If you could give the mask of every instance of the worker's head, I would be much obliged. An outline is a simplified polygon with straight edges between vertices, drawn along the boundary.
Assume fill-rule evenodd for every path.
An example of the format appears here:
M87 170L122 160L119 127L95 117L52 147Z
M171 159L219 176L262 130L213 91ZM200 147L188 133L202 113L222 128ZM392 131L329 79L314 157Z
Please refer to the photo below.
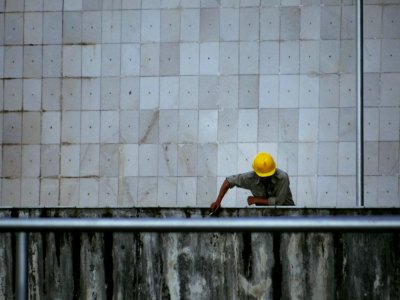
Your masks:
M272 157L269 153L265 152L259 152L255 157L252 165L253 169L258 176L263 178L272 176L275 172L276 170L276 166L274 161Z

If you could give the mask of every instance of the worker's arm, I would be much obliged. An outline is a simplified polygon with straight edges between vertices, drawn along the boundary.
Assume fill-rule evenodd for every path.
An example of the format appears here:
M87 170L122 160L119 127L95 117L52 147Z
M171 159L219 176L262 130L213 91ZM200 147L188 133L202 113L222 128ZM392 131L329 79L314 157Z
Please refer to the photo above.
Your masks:
M259 197L249 196L247 199L248 204L250 205L254 205L254 203L257 207L258 205L263 206L269 205L268 199L267 198Z
M217 197L216 201L211 204L210 208L212 212L216 212L221 206L221 201L222 203L223 198L229 189L230 187L230 183L225 179L221 186L219 193Z

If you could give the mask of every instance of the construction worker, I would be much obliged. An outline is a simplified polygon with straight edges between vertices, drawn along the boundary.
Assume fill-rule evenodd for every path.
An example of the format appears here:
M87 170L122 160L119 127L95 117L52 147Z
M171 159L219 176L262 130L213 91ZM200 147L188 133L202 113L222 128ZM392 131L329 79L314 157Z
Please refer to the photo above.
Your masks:
M229 176L226 178L221 187L218 195L216 201L212 203L210 208L212 213L216 212L221 206L222 199L230 188L237 187L244 188L250 190L253 195L248 197L247 201L249 205L294 205L290 185L288 174L282 170L278 169L271 155L265 152L260 152L255 157L252 165L253 171L245 173Z

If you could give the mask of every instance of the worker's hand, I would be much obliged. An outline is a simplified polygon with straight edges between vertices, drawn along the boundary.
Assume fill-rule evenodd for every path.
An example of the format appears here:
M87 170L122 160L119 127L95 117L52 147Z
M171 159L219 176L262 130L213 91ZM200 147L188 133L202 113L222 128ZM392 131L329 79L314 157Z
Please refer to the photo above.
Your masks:
M210 207L210 209L212 213L216 213L220 208L221 206L220 202L216 201L212 203Z

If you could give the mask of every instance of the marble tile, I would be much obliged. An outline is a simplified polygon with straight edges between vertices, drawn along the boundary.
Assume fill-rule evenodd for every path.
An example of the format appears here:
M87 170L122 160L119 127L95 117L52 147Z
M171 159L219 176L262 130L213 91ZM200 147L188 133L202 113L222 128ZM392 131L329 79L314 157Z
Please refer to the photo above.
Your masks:
M197 177L178 177L177 188L177 205L181 207L191 207L196 205L197 185Z
M40 168L41 176L44 177L58 176L60 173L60 147L59 143L54 145L42 145L41 148L41 153Z
M159 115L159 142L162 143L176 143L178 140L178 110L160 110Z
M157 202L158 206L163 207L176 207L177 203L177 184L178 178L176 177L158 177L158 189Z
M178 147L178 176L196 176L197 174L197 145L195 144L179 144Z
M356 175L356 146L355 142L339 142L338 157L338 175Z
M239 109L238 122L238 141L242 143L245 142L257 142L258 132L258 111L255 109Z
M197 109L198 107L199 82L199 77L197 76L183 76L180 78L180 82L179 103L179 109Z
M95 207L99 205L98 201L99 199L99 182L97 179L87 178L81 178L80 181L80 190L79 207Z
M147 110L141 110L140 112L139 131L139 142L140 144L145 143L157 143L159 139L159 111Z
M337 191L337 177L333 176L319 176L317 179L317 206L320 207L335 207L336 205Z
M118 178L116 177L108 177L106 178L101 178L99 181L99 192L98 205L101 207L116 207L117 205L118 193Z
M75 207L79 205L80 188L79 184L80 180L77 178L61 178L60 181L60 206L69 207Z
M80 151L80 176L99 176L100 160L100 145L98 144L81 144Z
M25 79L23 82L23 105L24 110L38 111L41 109L42 91L42 81L39 79Z
M218 106L221 109L234 109L238 108L239 90L239 77L237 76L220 76L219 81L220 79L220 86Z
M219 110L218 115L218 142L222 143L231 142L237 142L238 138L238 110L236 109L222 109L224 110Z
M101 71L102 69L102 76L119 76L121 72L121 45L119 44L102 44L101 54L102 56Z
M203 75L214 75L218 74L219 70L219 43L215 42L206 42L200 44L200 74Z
M119 149L119 145L117 144L103 144L101 145L100 146L100 176L111 177L115 177L119 175L119 155L120 157Z
M320 109L319 112L319 140L322 141L336 141L338 138L338 134L339 110L335 108L329 108L325 109Z
M118 192L119 190L118 200L118 206L121 207L135 207L137 206L138 198L138 178L136 177L122 177L119 181L119 185Z
M67 78L62 80L62 86L61 90L62 96L62 108L65 110L79 110L81 106L81 102L82 84L80 79L72 78Z
M160 77L160 109L177 109L179 104L179 77L177 76L168 76L164 77Z
M62 176L73 177L78 177L79 175L80 163L80 145L62 145L61 148L61 174Z
M63 34L62 32L63 38L63 43L66 44L77 44L82 42L82 12L76 11L67 11L63 13Z
M160 40L160 30L161 32L160 25L161 19L160 10L143 10L141 13L142 16L141 21L141 41L144 42L159 42Z
M321 9L319 5L311 5L309 6L305 6L301 7L301 25L300 38L304 40L320 40L321 24Z
M299 73L300 65L300 59L299 55L300 49L300 45L299 41L284 41L280 43L280 74L297 74Z
M299 166L298 175L306 175L311 176L317 173L317 161L318 163L317 156L317 144L315 143L299 143L299 163L298 161Z
M267 41L265 42L260 42L260 73L263 74L278 74L279 72L279 53L280 55L279 48L279 42L275 41Z
M3 148L3 156L2 171L2 175L5 177L17 178L21 177L22 167L22 146L18 145L4 145Z
M101 83L101 109L104 110L116 110L119 108L120 104L120 79L115 77L103 77Z
M219 70L221 74L238 74L239 72L239 44L236 42L221 42L219 52L220 50L219 65Z
M238 151L238 147L236 143L227 143L225 144L219 144L218 147L218 170L217 174L221 176L227 176L232 175L237 173L237 163Z
M178 115L179 120L178 125L178 142L181 143L185 143L196 142L198 138L199 120L199 115L197 110L184 110L180 109Z
M194 9L188 8L190 9L185 9L181 11L181 22L180 35L181 41L187 42L188 41L199 41L200 33L200 10L195 8L196 9ZM182 2L181 5L183 6Z
M102 42L105 43L119 43L121 40L121 11L115 10L110 11L104 10L102 12Z
M1 202L2 206L21 207L21 179L13 179L3 178L2 181L2 188L1 192L2 192Z
M60 143L61 139L61 113L59 112L44 112L42 115L42 144L56 144Z
M101 111L100 120L100 139L101 143L118 143L119 141L119 115L118 111Z
M300 206L311 207L315 207L317 204L317 193L316 178L313 176L299 176L298 179L297 190L297 194L296 205Z
M79 144L81 140L81 112L79 111L65 111L67 112L62 112L61 119L62 119L61 130L61 142L64 143L70 143Z
M279 114L279 131L278 133L279 141L286 142L297 142L298 140L299 113L297 109L279 109L278 116Z
M180 70L180 74L183 75L198 75L199 73L199 44L197 43L191 42L193 43L181 43L179 44L180 50L180 64L179 62Z
M219 11L218 9L210 8L204 8L200 10L200 41L203 42L211 42L218 41L219 39L219 30L220 32L219 26L220 20Z
M19 45L23 43L23 39L24 27L23 23L24 21L23 14L21 13L6 13L5 16L5 22L4 26L5 34L5 45Z
M197 182L197 195L196 206L199 207L209 207L211 203L215 201L217 194L217 178L215 177L198 177Z
M22 143L25 144L40 144L41 138L41 117L40 112L25 112L27 113L23 113L22 122Z
M120 175L125 176L138 176L139 172L139 148L138 144L123 144L125 145L120 145L120 169L119 171Z
M176 7L172 8L174 9L162 10L161 11L161 27L160 36L161 42L179 42L180 40L180 18L181 10L175 9Z
M59 45L62 44L62 12L60 11L44 11L43 16L43 29L42 33L43 39L43 44L50 44L54 45L55 44Z
M4 80L4 109L7 111L19 111L22 109L23 99L23 80L21 79L12 79L8 80Z
M41 44L42 42L43 17L43 13L41 12L25 12L24 17L24 43L27 44Z
M42 108L46 111L56 111L60 110L61 106L61 79L57 78L44 78L42 81L42 102L41 100Z
M278 118L278 109L258 109L258 135L257 142L277 142L278 140L279 125Z
M140 45L136 43L137 44L122 44L121 47L121 75L126 76L135 76L139 75L140 71Z
M199 108L202 109L216 109L218 104L219 94L220 89L219 82L219 77L217 76L201 76L199 80Z
M139 111L133 110L129 110L125 111L120 111L120 142L123 143L138 143L139 139Z
M156 144L142 144L140 145L139 146L139 176L157 176L158 168L158 145Z
M55 207L59 205L59 179L47 178L45 178L40 180L40 206L47 207Z
M337 180L337 185L338 183L337 190L337 196L336 207L345 207L347 208L352 207L356 207L356 177L354 176L340 176Z
M220 8L219 13L220 11L220 39L223 41L235 41L239 40L239 10L234 8Z
M18 113L5 113L3 116L3 135L2 140L4 144L19 144L21 143L22 135L22 114Z
M145 109L155 109L159 107L159 78L157 77L141 77L140 80L140 108L144 110Z
M140 42L141 25L140 12L141 11L135 10L123 10L121 15L122 19L121 30L121 42L125 43ZM129 1L125 2L129 3Z
M257 153L257 144L255 143L238 143L237 145L238 149L237 164L237 173L239 173L248 172L252 170L251 166L254 158Z
M22 178L21 181L21 193L21 204L26 207L37 207L39 206L40 186L40 182L38 178Z
M280 17L279 7L269 7L267 8L261 8L260 11L260 39L263 40L279 40L279 34L280 22L279 15Z
M259 8L255 8L251 7L253 8L241 8L240 11L240 24L239 26L240 40L249 40L253 41L259 39L260 31L260 15Z
M158 164L158 176L177 176L177 144L160 144L159 146L158 155L159 159Z
M102 39L102 12L100 11L84 11L82 14L82 41L86 43L101 43ZM85 3L89 3L86 0Z
M137 205L140 207L153 207L157 206L158 184L158 178L156 177L139 177L138 180L138 200Z
M217 144L215 143L208 143L204 144L198 144L198 148L197 153L198 153L197 160L197 168L198 176L215 176L217 175L217 171L218 151Z
M81 133L80 138L81 138L80 142L83 143L99 143L100 141L100 111L81 111Z
M23 47L19 46L5 46L4 49L4 76L7 78L21 78L23 74L23 61L24 63L23 54Z
M82 47L82 76L87 77L93 77L100 76L101 74L101 45L86 45Z
M318 131L319 127L318 116L318 109L311 108L309 109L300 109L299 112L299 139L300 141L304 141L313 142L318 140Z
M199 119L198 117L199 123L199 132L198 141L201 142L217 142L218 128L218 111L216 110L199 110Z
M325 142L323 143L319 143L318 152L318 175L337 175L338 173L338 147L337 143L333 142Z
M179 75L180 69L180 47L179 43L161 43L160 48L160 60L159 65L160 63L159 69L160 67L159 74L162 76L168 76Z
M278 108L279 104L279 76L277 75L262 75L261 77L260 75L259 90L259 108Z
M398 171L399 151L399 143L397 142L379 142L378 154L379 158L379 173L385 175L394 175Z

